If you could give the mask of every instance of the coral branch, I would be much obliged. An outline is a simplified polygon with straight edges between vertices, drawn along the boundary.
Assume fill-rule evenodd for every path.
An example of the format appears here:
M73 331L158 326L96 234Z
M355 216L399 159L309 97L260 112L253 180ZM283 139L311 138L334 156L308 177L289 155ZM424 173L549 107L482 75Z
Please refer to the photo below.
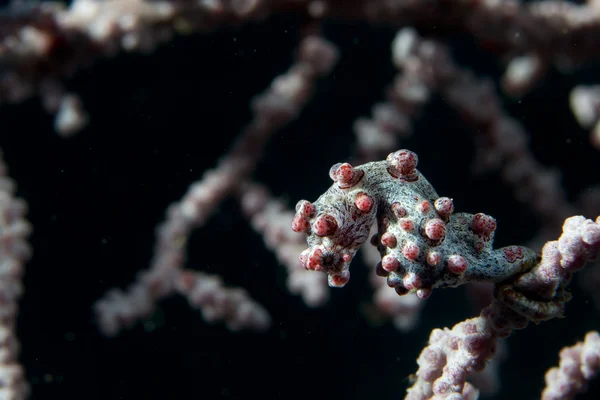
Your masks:
M586 334L584 341L579 342L572 346L563 348L560 353L560 359L559 366L552 368L547 372L545 377L546 385L542 393L542 400L569 400L575 398L576 394L584 393L587 389L587 382L595 377L600 370L600 333L593 331Z

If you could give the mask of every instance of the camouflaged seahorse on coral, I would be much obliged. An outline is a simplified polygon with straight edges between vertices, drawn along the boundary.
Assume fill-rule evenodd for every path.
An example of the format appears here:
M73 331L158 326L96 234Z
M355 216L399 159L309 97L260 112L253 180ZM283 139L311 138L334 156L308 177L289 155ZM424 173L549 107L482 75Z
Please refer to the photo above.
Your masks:
M386 160L353 167L347 163L333 165L329 173L335 183L314 203L304 200L298 202L292 225L294 231L307 233L308 248L299 257L304 268L327 273L330 286L344 286L350 278L349 266L358 249L367 240L372 224L377 221L378 233L371 238L371 244L376 245L382 257L377 266L377 274L387 277L387 282L400 296L413 291L421 298L428 298L433 288L454 287L470 281L499 282L531 268L537 261L536 254L530 249L519 246L510 246L495 250L492 247L496 223L493 217L483 214L454 213L452 199L438 196L433 187L417 169L418 156L409 150L400 150L388 155Z

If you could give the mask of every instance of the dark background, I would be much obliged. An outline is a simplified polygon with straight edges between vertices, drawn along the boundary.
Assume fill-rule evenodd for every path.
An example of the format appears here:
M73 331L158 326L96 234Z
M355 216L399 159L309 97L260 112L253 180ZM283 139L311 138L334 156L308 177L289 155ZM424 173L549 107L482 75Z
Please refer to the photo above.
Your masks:
M312 310L285 290L285 272L243 218L234 198L223 202L205 226L194 233L190 242L188 267L222 275L228 284L244 287L271 312L273 324L266 334L229 333L223 325L207 325L183 298L175 297L162 301L151 319L111 339L99 335L90 307L112 287L126 287L150 262L155 227L163 218L167 205L180 199L191 182L216 163L251 116L248 102L291 64L294 46L298 42L301 22L292 16L279 16L264 23L176 39L149 56L125 55L100 61L66 79L67 88L81 95L92 123L78 135L64 140L52 131L52 121L35 98L21 104L0 107L0 140L11 175L19 185L18 195L29 201L34 258L27 264L18 327L22 347L21 358L33 390L33 399L71 399L306 398L310 396L351 399L402 398L415 362L432 328L450 326L474 314L462 289L436 291L424 309L420 326L408 334L399 333L388 323L373 328L360 312L369 298L367 275L359 257L354 261L352 281L343 289L332 289L328 305ZM342 58L330 77L321 81L314 99L297 120L273 136L253 177L293 206L299 199L314 199L329 186L328 169L335 162L351 161L354 152L353 119L370 115L370 106L381 99L394 74L389 49L394 30L331 21L325 25L325 36L340 46ZM435 98L417 121L415 136L401 145L419 153L420 168L441 195L453 197L457 210L492 214L498 219L497 246L523 243L533 236L539 223L528 207L515 201L509 189L493 174L475 176L469 171L473 150L473 133L441 99ZM568 92L576 82L594 82L598 70L594 67L565 76L551 70L543 84L521 100L504 99L506 107L529 130L531 148L540 162L560 169L570 199L598 179L599 157L568 111ZM496 399L535 399L542 388L544 371L557 363L559 349L581 339L587 330L600 329L599 316L589 297L573 284L574 299L567 307L566 318L528 327L509 338L510 355L501 368L503 387ZM456 62L473 67L478 74L498 78L503 68L494 57L481 51L465 36L448 36ZM600 398L600 388L597 382L587 398ZM230 253L243 262L231 265ZM232 231L240 241L231 243Z

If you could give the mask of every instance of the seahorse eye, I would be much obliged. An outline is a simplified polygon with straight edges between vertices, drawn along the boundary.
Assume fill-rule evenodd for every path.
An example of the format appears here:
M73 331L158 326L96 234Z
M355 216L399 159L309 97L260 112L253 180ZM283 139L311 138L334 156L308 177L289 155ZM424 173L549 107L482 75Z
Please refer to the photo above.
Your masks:
M323 260L322 262L323 266L328 267L333 267L335 264L335 257L334 253L333 253L328 252L323 255Z

